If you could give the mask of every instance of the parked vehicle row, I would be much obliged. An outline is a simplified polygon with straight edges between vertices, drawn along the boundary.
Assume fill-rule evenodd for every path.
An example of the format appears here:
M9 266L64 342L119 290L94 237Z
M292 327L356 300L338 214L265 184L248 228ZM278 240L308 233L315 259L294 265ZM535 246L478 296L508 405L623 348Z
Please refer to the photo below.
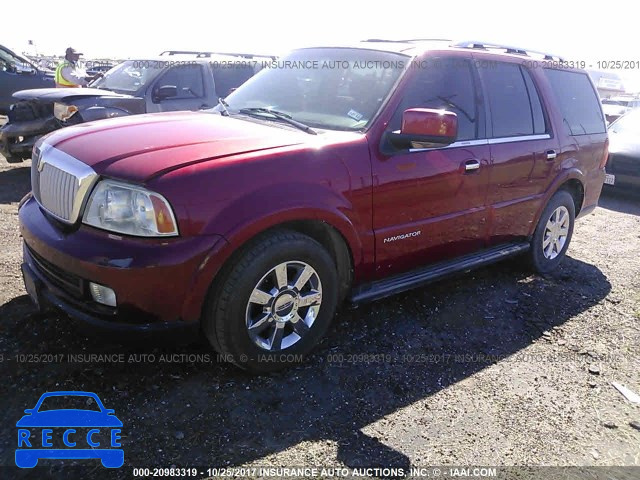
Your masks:
M143 113L214 108L218 101L255 74L259 65L244 61L245 57L217 55L205 57L179 56L148 58L126 61L111 69L87 88L58 88L21 90L13 94L14 102L8 113L8 122L0 130L0 152L11 163L20 162L31 157L31 152L36 141L43 135L60 128L90 121Z
M637 192L640 187L640 109L635 109L620 118L608 127L610 143L609 150L609 159L607 163L605 184L611 188Z
M595 209L603 186L608 142L604 117L594 85L583 69L526 68L529 51L471 41L459 44L373 41L340 48L308 48L296 50L282 60L289 68L265 68L209 111L140 115L72 126L53 132L35 144L31 174L33 192L20 202L19 215L24 247L23 272L26 290L41 309L53 306L102 328L133 329L200 327L216 350L243 368L261 372L283 368L310 352L327 330L339 303L372 301L518 254L539 272L550 272L562 261L572 238L575 219ZM113 72L98 85L122 96L135 87L150 86L152 93L174 83Z

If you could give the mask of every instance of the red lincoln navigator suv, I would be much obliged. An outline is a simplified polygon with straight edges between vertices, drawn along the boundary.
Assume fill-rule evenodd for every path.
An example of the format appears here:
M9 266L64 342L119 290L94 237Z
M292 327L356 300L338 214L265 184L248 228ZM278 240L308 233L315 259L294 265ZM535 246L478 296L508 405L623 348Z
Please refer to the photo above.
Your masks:
M21 203L19 214L24 244L23 271L26 289L38 305L59 307L71 316L115 328L158 328L199 324L214 348L242 367L257 371L273 370L310 351L326 331L340 302L365 302L395 294L445 276L516 255L526 256L537 272L551 271L564 257L572 236L575 218L594 210L603 186L608 140L598 95L588 75L556 57L515 48L479 43L370 41L347 48L307 48L272 63L210 111L143 115L70 126L46 136L33 148L32 191Z

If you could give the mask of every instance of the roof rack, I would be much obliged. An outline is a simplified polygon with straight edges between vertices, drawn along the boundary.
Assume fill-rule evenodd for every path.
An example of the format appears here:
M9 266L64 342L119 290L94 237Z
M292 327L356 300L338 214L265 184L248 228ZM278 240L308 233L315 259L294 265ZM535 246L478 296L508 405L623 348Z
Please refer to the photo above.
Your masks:
M248 53L241 53L219 52L197 51L171 50L160 52L160 56L187 55L194 55L198 58L209 58L213 55L220 55L233 56L245 58L249 59L258 58L268 58L273 60L277 60L277 56L271 55L263 55Z
M401 40L395 39L396 40L384 39L373 38L369 39L362 40L362 42L385 43L403 43L422 42L426 42L430 41L435 42L451 42L454 40L448 39L433 38L411 39L399 39Z
M501 49L506 51L506 53L528 56L532 54L537 55L542 55L545 60L552 60L563 61L562 57L558 55L523 48L480 41L461 41L451 45L451 46L462 48L483 49L481 50L496 49Z

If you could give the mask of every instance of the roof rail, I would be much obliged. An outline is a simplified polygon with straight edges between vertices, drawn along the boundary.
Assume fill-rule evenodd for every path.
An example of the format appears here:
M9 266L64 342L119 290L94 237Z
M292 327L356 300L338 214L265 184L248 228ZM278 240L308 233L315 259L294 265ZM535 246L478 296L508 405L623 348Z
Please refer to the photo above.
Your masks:
M532 54L543 56L545 60L554 60L563 61L562 57L558 55L523 48L487 42L469 40L471 41L463 41L452 44L452 46L461 48L484 49L482 50L495 49L501 49L506 51L506 53L528 56Z
M220 52L198 51L168 50L170 51L164 51L160 53L160 56L185 55L194 55L198 58L209 58L213 55L220 55L233 56L245 58L249 59L258 58L268 58L273 60L277 60L277 56L273 55L264 55L248 53Z
M400 41L409 43L414 42L453 42L453 40L451 39L435 38L418 38L414 39L410 39L400 40Z
M435 42L451 42L454 40L448 39L432 38L410 39L397 39L393 40L389 39L383 39L374 38L362 40L362 42L385 43L403 43L422 42L426 42L430 41Z

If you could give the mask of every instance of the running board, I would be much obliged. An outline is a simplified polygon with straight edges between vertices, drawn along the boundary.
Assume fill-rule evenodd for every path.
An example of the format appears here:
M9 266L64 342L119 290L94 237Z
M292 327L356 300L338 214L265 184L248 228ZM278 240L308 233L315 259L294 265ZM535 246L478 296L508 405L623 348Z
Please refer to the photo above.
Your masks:
M529 242L504 244L451 260L430 265L426 267L363 285L353 290L350 299L351 303L362 303L380 299L406 291L432 282L455 273L471 270L520 254L528 250L530 246Z

